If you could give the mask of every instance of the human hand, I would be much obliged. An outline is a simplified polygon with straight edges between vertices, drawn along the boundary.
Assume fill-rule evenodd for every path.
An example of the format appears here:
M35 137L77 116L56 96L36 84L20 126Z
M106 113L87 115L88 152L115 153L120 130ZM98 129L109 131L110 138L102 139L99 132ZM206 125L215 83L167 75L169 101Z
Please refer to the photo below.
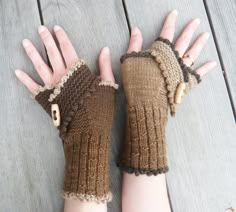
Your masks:
M20 70L16 70L16 74L22 83L28 87L38 102L47 112L51 117L55 126L59 129L60 137L62 138L66 161L63 198L69 199L93 201L99 203L104 203L112 200L112 195L109 188L109 151L108 151L111 140L111 130L113 119L115 100L115 90L119 86L115 84L112 72L109 48L103 48L99 57L100 77L92 73L83 60L79 60L77 55L71 43L63 29L58 26L54 26L54 32L59 43L62 55L60 53L52 36L46 27L42 26L39 29L39 33L46 48L52 69L45 63L32 43L28 40L23 40L23 45L35 68L42 79L45 85L41 86L32 79L24 72Z
M186 66L190 66L196 61L200 54L202 50L206 45L209 37L209 32L204 32L196 39L191 47L189 47L192 37L194 33L198 27L201 22L200 18L196 18L189 22L182 32L178 37L174 44L175 50L179 52L179 56L182 57L184 56L183 61ZM172 42L174 37L175 29L175 25L178 13L178 10L172 10L167 16L159 36ZM133 28L131 32L131 36L127 53L137 52L141 51L142 47L143 40L141 32L138 28ZM195 71L197 73L202 77L216 66L216 61L209 61L197 68ZM190 54L190 58L186 56Z
M200 23L200 19L194 19L185 27L183 31L177 39L175 43L172 43L174 36L177 11L175 10L168 14L165 21L159 37L148 50L142 50L142 36L139 28L134 28L131 32L131 37L127 53L121 57L122 69L122 77L127 103L127 133L125 146L120 165L121 169L129 173L153 175L164 173L168 171L168 167L166 155L165 130L168 118L168 108L170 108L171 115L174 116L176 111L176 105L180 103L182 96L190 90L195 85L200 82L200 78L212 69L216 65L216 61L209 61L199 67L194 71L190 68L193 64L206 44L210 33L204 32L198 37L191 47L189 47L190 42L193 35Z
M22 43L24 48L26 52L33 64L36 70L43 81L45 85L54 85L60 81L62 77L67 73L72 64L74 64L78 59L77 53L75 51L70 40L64 30L59 26L54 26L54 32L60 46L61 54L53 37L49 31L45 26L40 26L38 29L39 34L46 48L47 52L52 68L52 69L48 66L42 58L39 53L30 40L24 39ZM101 79L105 81L110 81L114 82L114 76L113 76L109 49L110 48L106 47L101 50L99 57L99 67L100 71ZM19 69L15 70L16 75L19 79L30 91L34 95L35 95L40 85L34 81L31 77L23 71Z

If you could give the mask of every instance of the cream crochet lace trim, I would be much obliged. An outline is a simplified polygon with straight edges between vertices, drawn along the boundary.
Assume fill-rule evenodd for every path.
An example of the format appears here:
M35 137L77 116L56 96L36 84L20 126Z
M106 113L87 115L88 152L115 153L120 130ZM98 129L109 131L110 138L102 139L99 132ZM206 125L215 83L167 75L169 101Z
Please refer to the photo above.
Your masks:
M103 203L110 202L112 199L112 194L113 193L109 192L107 194L100 196L93 195L89 194L76 193L70 192L64 192L63 194L63 198L66 199L73 200L90 201L92 201L98 203Z
M54 92L50 94L48 101L51 102L55 99L58 94L60 94L61 90L62 89L64 85L70 77L71 76L72 76L75 71L79 70L79 68L83 65L85 65L85 62L82 60L78 60L77 62L72 65L70 69L62 78L60 82L54 85L50 85L40 86L39 87L34 97L38 95L41 91L42 92L46 90L48 90L55 89L52 91Z
M49 90L54 89L52 93L50 95L48 101L51 102L61 93L61 89L65 86L64 85L67 81L73 74L74 72L79 70L79 68L83 65L85 65L85 62L82 60L78 60L77 62L73 64L69 71L63 76L60 82L55 85L51 85L39 86L39 87L34 96L34 98L41 92L46 91L44 90ZM113 89L118 89L119 85L111 81L101 81L99 84L99 86L109 86L115 88Z
M112 81L101 81L100 83L99 81L99 86L107 86L115 88L113 89L118 89L119 87L120 86Z

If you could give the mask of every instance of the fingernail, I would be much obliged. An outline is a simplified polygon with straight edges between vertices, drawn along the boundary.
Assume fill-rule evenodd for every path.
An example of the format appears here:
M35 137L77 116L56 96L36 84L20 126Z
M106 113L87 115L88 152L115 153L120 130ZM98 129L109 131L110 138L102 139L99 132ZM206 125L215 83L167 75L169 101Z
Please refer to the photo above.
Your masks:
M205 35L207 39L209 38L210 34L207 32L206 31Z
M140 33L140 31L138 27L134 27L133 29L132 27L131 34L132 35L136 35Z
M177 9L174 9L173 12L175 15L178 15L178 13Z
M15 75L18 77L20 74L21 73L20 70L16 69L15 71Z
M217 62L215 61L212 62L213 66L213 67L217 66Z
M42 25L38 27L38 32L40 33L44 31L45 31L46 27Z
M24 39L22 42L22 45L25 47L29 46L30 43L28 39Z
M103 49L103 53L106 54L110 54L110 50L109 47L104 47Z
M201 23L201 19L198 18L194 20L197 22L195 23L200 24Z
M57 31L61 29L62 28L58 25L55 25L54 27L54 31Z

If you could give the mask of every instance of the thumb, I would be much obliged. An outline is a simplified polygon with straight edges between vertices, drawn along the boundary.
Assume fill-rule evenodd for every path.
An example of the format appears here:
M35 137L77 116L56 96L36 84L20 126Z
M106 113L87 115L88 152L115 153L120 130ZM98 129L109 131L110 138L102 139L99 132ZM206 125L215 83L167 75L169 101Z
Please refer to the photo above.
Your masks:
M99 57L99 66L101 79L104 81L108 81L115 82L115 81L112 71L111 60L110 51L108 47L104 47L101 51Z

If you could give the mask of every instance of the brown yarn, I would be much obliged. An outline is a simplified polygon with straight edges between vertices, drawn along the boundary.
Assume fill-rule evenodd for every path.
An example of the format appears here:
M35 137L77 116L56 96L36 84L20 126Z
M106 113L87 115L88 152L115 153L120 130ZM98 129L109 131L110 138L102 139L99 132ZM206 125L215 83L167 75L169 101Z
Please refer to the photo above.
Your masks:
M111 194L109 188L109 146L111 138L110 135L112 125L114 109L115 87L111 82L107 83L101 83L101 79L95 75L91 73L87 66L84 64L77 67L63 85L59 93L52 89L47 89L37 94L35 98L51 116L51 104L58 104L60 109L61 119L61 123L59 127L60 135L64 142L64 149L66 161L66 167L64 185L64 198L86 200L100 202L106 202L111 200ZM57 93L51 102L48 101L51 93Z
M122 76L127 103L127 123L126 140L120 164L121 169L129 173L153 175L168 172L168 166L166 156L165 130L168 116L168 108L170 108L171 114L175 115L175 108L176 104L174 100L179 83L186 83L185 93L190 90L193 86L199 82L199 76L191 71L191 69L184 66L170 42L159 38L148 50L136 53L125 54L121 57L122 67Z

